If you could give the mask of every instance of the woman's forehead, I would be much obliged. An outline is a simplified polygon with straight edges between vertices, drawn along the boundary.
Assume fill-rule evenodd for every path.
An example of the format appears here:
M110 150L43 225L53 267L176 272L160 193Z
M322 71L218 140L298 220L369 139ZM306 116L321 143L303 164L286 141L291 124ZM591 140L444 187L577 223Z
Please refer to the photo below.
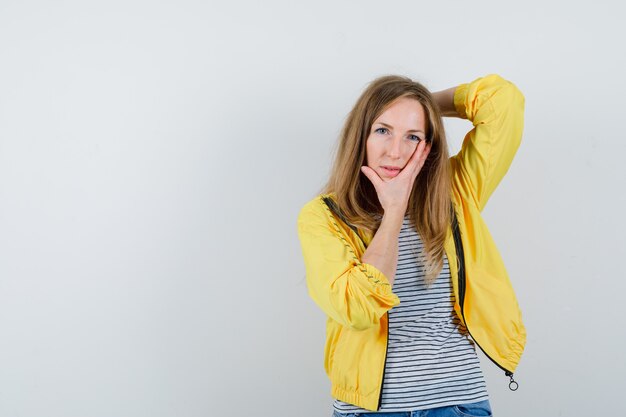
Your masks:
M374 121L374 123L383 123L395 127L398 125L398 127L410 125L415 125L416 127L422 127L425 125L426 117L423 105L415 99L408 97L401 97L390 103Z

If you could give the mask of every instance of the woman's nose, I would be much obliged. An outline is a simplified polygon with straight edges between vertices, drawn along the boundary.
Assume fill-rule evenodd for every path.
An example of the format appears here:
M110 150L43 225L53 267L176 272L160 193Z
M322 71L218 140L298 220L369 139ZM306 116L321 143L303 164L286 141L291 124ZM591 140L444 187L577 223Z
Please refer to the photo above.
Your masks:
M396 159L400 157L401 139L398 135L394 135L388 142L387 152L389 157L392 158Z

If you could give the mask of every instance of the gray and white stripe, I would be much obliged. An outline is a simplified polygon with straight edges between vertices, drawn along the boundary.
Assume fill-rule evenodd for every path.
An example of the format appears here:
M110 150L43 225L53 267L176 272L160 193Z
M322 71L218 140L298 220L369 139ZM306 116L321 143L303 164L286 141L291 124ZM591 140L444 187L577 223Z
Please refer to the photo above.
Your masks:
M444 266L436 281L429 288L425 283L425 275L422 258L423 254L423 243L406 215L399 237L399 257L393 289L400 299L401 303L389 311L389 341L385 374L383 382L381 412L409 411L476 402L488 399L486 386L474 345L453 309L454 302L448 258L444 256ZM341 413L372 412L336 399L332 407Z

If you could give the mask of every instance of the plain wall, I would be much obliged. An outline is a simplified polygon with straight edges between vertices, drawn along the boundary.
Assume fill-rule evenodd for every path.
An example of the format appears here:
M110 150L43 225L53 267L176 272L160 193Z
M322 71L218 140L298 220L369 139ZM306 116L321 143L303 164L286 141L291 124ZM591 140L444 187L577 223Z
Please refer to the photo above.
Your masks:
M495 416L605 416L623 408L621 390L626 384L623 314L626 204L622 99L625 93L624 6L619 1L435 2L396 1L236 2L228 4L199 1L5 1L0 1L0 417L169 416L331 416L332 397L323 366L325 316L308 296L296 226L297 213L326 181L333 148L345 116L366 84L379 75L394 73L410 76L436 91L494 72L514 82L526 96L526 120L522 145L511 167L483 214L505 261L522 307L529 343L515 376L521 388L510 393L503 373L481 355ZM470 122L445 120L452 153L457 152Z

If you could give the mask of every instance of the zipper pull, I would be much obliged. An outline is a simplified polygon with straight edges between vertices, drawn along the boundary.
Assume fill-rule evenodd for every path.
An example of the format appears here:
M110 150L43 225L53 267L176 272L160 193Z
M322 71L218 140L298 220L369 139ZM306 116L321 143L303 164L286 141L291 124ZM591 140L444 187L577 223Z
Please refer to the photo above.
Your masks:
M514 380L513 373L507 371L506 370L505 375L510 377L509 388L511 391L515 391L517 390L519 386L517 382Z

